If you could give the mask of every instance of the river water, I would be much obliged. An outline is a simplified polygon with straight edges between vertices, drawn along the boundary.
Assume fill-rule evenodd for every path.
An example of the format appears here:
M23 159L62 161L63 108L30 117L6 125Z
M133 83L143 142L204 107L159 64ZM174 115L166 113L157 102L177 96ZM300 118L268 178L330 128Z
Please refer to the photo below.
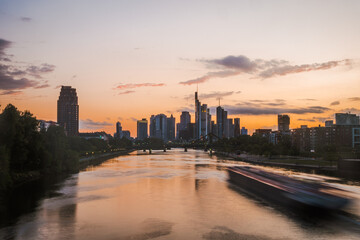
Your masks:
M347 190L347 194L354 199L354 203L342 212L325 216L304 214L272 204L243 192L236 186L228 182L227 166L246 164L228 159L209 155L202 151L175 149L165 152L155 151L150 155L140 151L111 159L101 164L87 169L45 189L27 210L22 212L10 221L5 219L0 230L0 239L134 239L138 240L153 239L302 239L360 239L360 188L357 183L345 184L333 178L316 175L291 172L279 169L266 168L302 178L314 178ZM25 202L29 198L33 198L32 191L37 186L31 186L16 204L22 210L21 202ZM15 212L18 207L13 207Z

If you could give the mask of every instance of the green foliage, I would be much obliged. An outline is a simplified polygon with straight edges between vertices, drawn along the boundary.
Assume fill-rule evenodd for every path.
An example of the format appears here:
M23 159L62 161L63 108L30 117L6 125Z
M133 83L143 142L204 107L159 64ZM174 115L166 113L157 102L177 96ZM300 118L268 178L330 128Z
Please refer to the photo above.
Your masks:
M51 156L45 161L44 170L47 172L72 172L77 170L78 162L78 156L76 152L70 149L69 138L65 134L63 127L54 126L50 126L46 132L45 131L46 148L48 152L48 156Z
M109 145L110 143L111 148L124 148L129 149L133 147L133 145L132 141L124 137L123 138L119 139L121 138L111 138L109 141Z
M41 134L38 130L38 121L33 117L31 113L27 111L23 112L18 111L13 105L9 104L0 116L0 144L5 147L9 154L10 170L14 171L37 170L41 165L42 158L44 154L43 139Z
M96 147L91 144L90 141L87 140L83 138L72 136L74 137L68 137L69 145L70 145L72 150L77 152L80 154L84 154L82 153L96 151Z
M5 146L0 146L0 191L6 189L10 184L11 186L11 178L9 172L9 160L8 162L9 157L7 152L6 151Z
M0 115L0 191L10 186L13 180L17 180L19 176L33 175L34 174L26 174L31 172L54 173L65 173L77 171L79 168L79 155L89 152L101 152L110 150L110 148L132 148L132 142L126 138L120 139L110 139L111 147L107 142L102 139L85 139L78 137L67 137L63 128L58 126L51 126L45 131L39 131L39 123L29 111L21 112L14 106L9 104Z

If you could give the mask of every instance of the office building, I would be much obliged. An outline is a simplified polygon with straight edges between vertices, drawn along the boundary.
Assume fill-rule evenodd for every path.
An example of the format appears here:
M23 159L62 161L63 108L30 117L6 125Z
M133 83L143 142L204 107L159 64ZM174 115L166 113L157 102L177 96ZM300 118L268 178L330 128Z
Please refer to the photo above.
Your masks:
M121 123L118 121L116 124L116 133L114 135L115 138L120 138L120 140L123 136Z
M247 129L244 127L242 127L241 130L241 135L248 135L248 129Z
M236 137L240 136L241 132L240 134L240 118L235 118L234 121L234 137Z
M289 131L290 119L291 118L287 115L278 115L278 131L282 132L283 131Z
M205 104L201 105L201 103L198 98L198 94L199 93L195 92L195 123L196 139L205 138L207 138L208 133L210 132L211 122L211 117L209 109L207 108L207 104Z
M162 114L157 114L159 115L152 115L150 119L150 137L157 138L164 140L166 142L168 141L167 126L167 119L166 115Z
M168 119L167 117L167 139L168 141L172 141L175 140L175 119L171 113L171 115Z
M133 140L131 137L130 132L131 131L125 130L121 133L123 134L123 138L125 138L129 140Z
M232 119L229 123L229 119L227 117L227 111L226 111L220 106L219 105L216 109L216 113L217 129L217 135L220 139L223 138L229 138L231 129L232 127Z
M137 140L143 140L147 138L148 136L148 122L146 118L141 119L143 120L138 120L137 123Z
M328 120L326 121L325 122L325 127L331 127L335 124L333 124L333 120Z
M336 125L359 125L359 116L356 116L356 114L344 113L336 113L335 116Z
M187 111L183 111L180 117L180 123L177 124L177 138L180 139L185 139L184 137L188 135L187 133L186 133L188 129L188 125L191 121L191 116L189 112Z
M65 131L68 136L74 136L78 135L79 129L79 110L78 99L76 89L69 86L62 86L61 89L59 98L57 102L57 121L59 125L63 127Z

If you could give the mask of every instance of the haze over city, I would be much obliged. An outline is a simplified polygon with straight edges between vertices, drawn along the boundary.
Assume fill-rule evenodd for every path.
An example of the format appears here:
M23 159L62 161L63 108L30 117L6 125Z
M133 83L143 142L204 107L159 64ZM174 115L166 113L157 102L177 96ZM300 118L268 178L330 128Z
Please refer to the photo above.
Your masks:
M194 93L198 87L200 100L209 106L213 115L221 98L221 104L232 118L241 117L241 126L246 126L251 132L257 128L277 128L277 114L288 114L291 118L290 128L296 128L301 125L316 126L334 118L336 112L360 113L359 83L360 25L360 1L154 1L0 1L0 103L2 109L10 102L21 110L29 110L39 119L56 121L56 106L61 84L76 87L79 100L80 128L82 132L103 130L109 133L115 132L115 122L120 121L123 127L130 130L132 136L136 137L136 120L149 117L154 114L173 114L177 123L182 110L194 112Z

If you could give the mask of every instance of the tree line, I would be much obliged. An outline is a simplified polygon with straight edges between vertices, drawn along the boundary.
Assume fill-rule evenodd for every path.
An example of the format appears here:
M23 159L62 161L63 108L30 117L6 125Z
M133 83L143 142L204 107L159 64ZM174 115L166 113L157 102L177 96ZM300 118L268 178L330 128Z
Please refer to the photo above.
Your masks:
M79 157L87 155L86 153L92 154L112 150L110 149L128 148L132 148L132 142L127 139L115 139L111 137L108 142L101 139L86 139L74 136L75 137L66 136L64 129L59 126L51 126L46 130L39 130L39 121L28 111L19 111L14 105L8 104L0 115L0 190L7 189L18 181L21 176L26 177L27 174L31 174L40 175L52 173L69 173L78 171L79 167Z

